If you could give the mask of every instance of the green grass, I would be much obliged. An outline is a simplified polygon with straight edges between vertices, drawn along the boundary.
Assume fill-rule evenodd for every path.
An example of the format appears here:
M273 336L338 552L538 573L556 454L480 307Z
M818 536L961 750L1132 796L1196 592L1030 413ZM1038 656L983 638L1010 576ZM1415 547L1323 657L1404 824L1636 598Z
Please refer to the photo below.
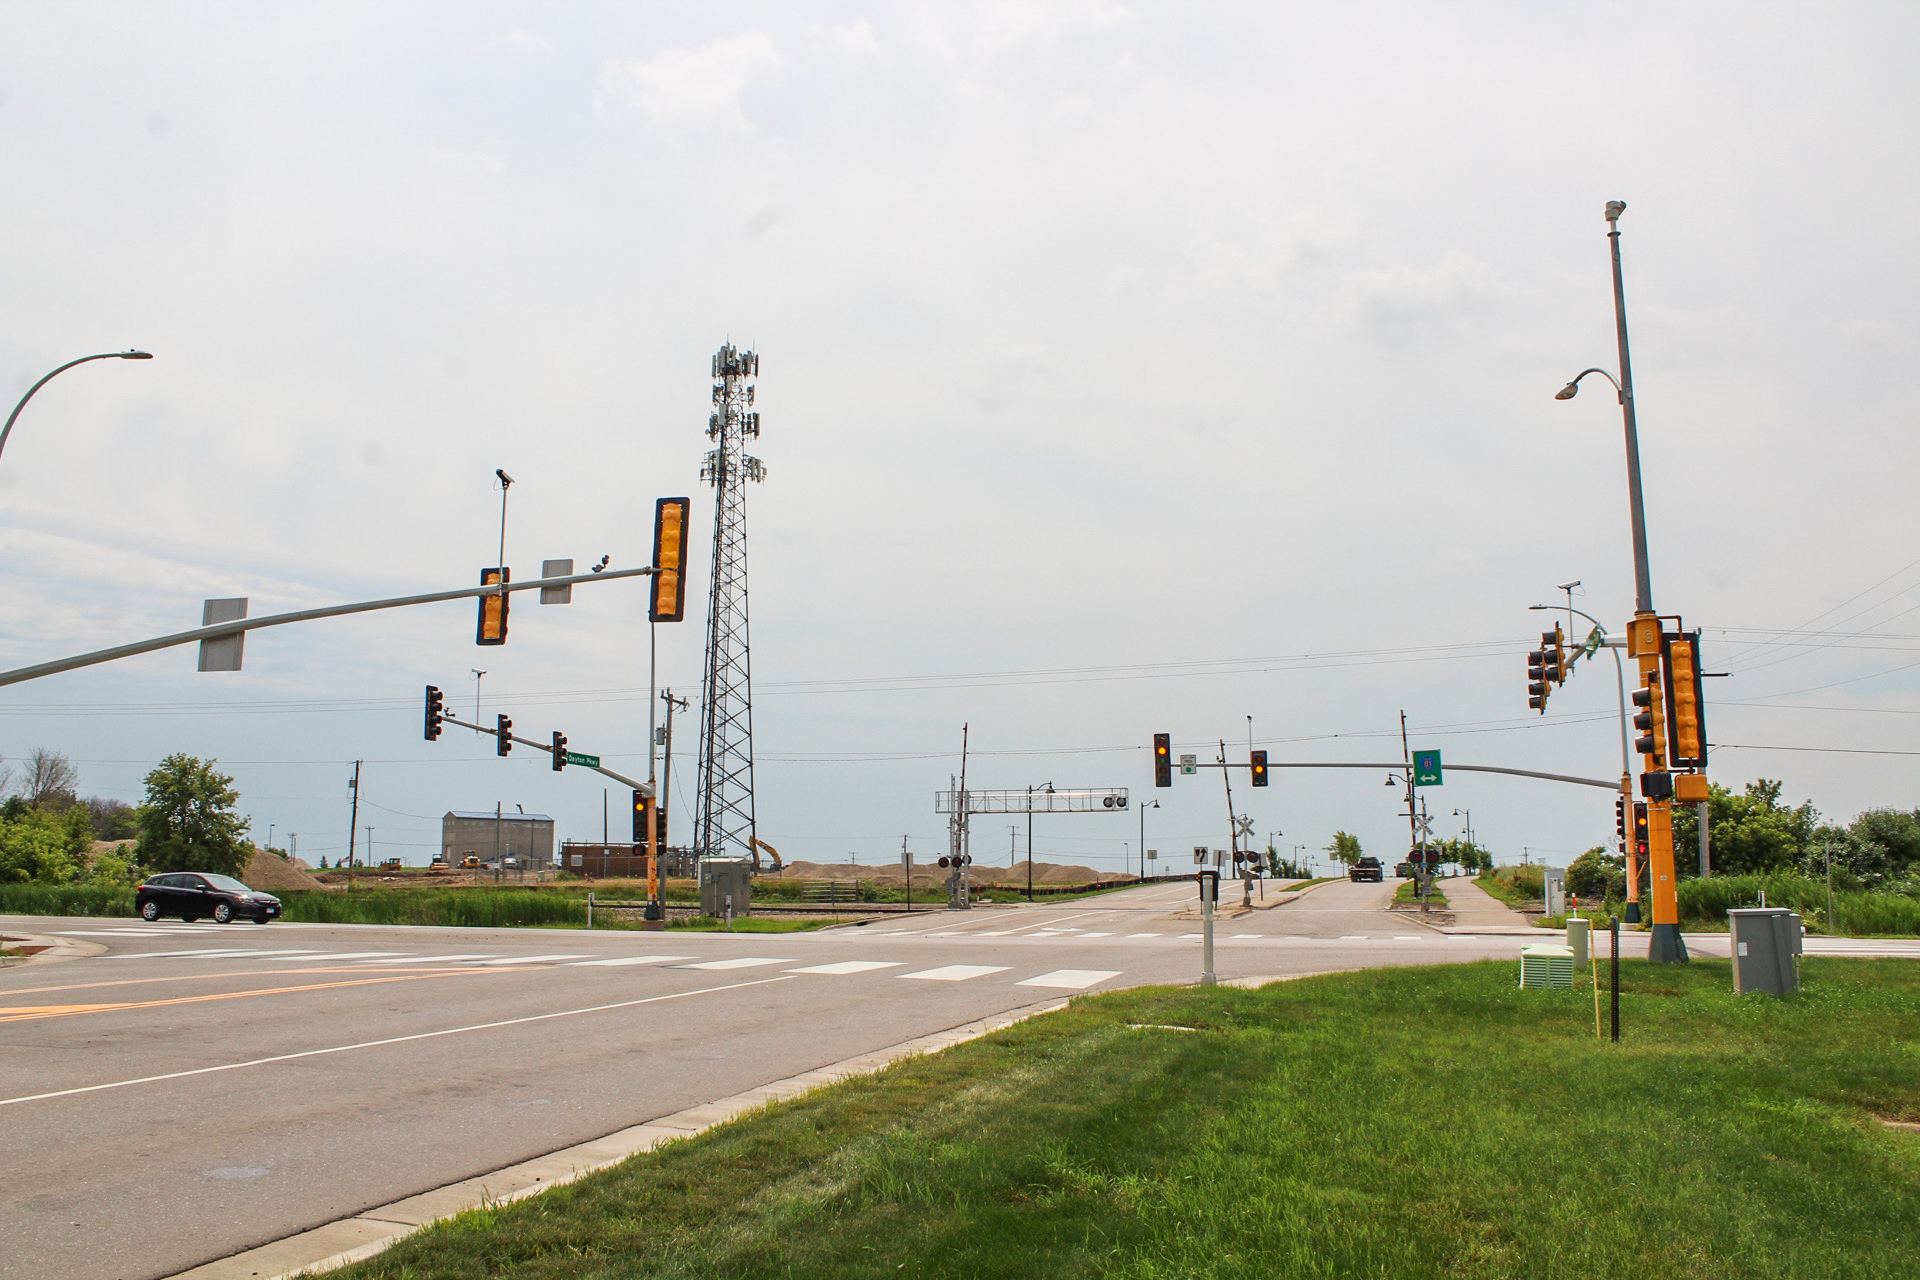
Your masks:
M1806 960L1806 991L1789 1000L1731 996L1725 961L1669 968L1626 963L1622 1045L1595 1040L1591 991L1516 991L1513 963L1387 969L1276 984L1255 991L1152 988L1076 1000L1068 1010L793 1101L523 1202L463 1213L335 1276L359 1280L842 1277L1084 1278L1460 1277L1475 1280L1907 1277L1920 1242L1920 1136L1883 1129L1873 1115L1920 1119L1920 967L1907 961Z
M1422 899L1414 882L1409 880L1401 884L1396 891L1394 902L1404 904L1419 904ZM1435 886L1426 900L1429 905L1437 909L1444 909L1450 904L1443 891Z
M133 917L133 888L113 888L83 885L53 885L30 883L0 884L0 914L31 915Z
M780 919L753 917L736 917L730 932L768 934L802 932L821 928L837 922L829 919ZM669 919L667 926L670 930L713 931L729 931L723 918L699 916ZM601 926L596 920L596 929Z

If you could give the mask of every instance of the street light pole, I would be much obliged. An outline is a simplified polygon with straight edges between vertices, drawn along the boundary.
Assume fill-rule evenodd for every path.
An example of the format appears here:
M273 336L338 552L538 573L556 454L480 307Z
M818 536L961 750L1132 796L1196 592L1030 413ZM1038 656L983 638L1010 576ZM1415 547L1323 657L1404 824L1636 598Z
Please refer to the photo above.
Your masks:
M1145 879L1145 868L1144 821L1145 813L1148 808L1160 808L1160 803L1156 800L1138 805L1140 829L1139 860L1140 870L1139 874L1141 879Z
M68 369L90 361L113 358L132 360L146 360L154 357L149 353L133 350L122 352L96 354L70 361L54 369L35 382L21 398L9 415L3 428L0 428L0 451L4 450L5 443L21 411L37 391L54 377Z

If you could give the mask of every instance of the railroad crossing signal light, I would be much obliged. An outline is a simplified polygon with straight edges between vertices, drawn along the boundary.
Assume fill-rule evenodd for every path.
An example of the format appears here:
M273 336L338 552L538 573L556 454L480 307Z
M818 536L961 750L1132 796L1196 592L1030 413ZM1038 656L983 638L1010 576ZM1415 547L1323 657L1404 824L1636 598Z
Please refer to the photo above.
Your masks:
M425 692L425 709L424 738L428 741L436 741L443 731L444 717L444 698L441 690L435 686L427 685Z
M657 499L652 563L656 570L652 578L649 617L651 622L677 622L684 619L685 597L685 564L687 549L686 529L690 504L688 497Z
M511 732L513 725L512 719L503 714L497 716L496 740L496 752L498 756L504 757L510 754L512 744Z
M1633 717L1633 725L1643 735L1635 741L1635 751L1651 760L1650 768L1660 768L1665 732L1663 700L1658 672L1649 672L1645 686L1632 692L1632 700L1635 706L1642 709Z
M1251 785L1255 787L1268 787L1268 752L1264 750L1254 750L1250 754Z
M1669 759L1671 766L1686 768L1705 768L1707 762L1704 723L1704 704L1697 633L1666 634L1663 639L1666 651L1664 663Z
M479 596L479 610L476 640L477 645L503 645L506 641L508 626L509 593L499 593ZM510 582L510 569L505 567L483 568L481 575L481 585L503 585Z
M1154 786L1163 788L1172 786L1171 734L1159 733L1154 735L1153 743L1154 759Z
M560 772L565 768L567 762L566 753L567 738L558 731L553 731L551 749L552 759L551 766L553 771Z

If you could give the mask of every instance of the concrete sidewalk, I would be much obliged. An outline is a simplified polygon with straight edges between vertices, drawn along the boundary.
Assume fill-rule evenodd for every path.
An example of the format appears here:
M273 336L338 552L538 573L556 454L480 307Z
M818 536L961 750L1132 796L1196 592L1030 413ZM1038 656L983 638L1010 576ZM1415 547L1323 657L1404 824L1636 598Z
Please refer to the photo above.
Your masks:
M1467 877L1455 877L1438 881L1439 886L1447 898L1455 923L1440 930L1445 933L1460 934L1505 934L1550 936L1550 931L1541 930L1528 923L1528 918L1491 895Z

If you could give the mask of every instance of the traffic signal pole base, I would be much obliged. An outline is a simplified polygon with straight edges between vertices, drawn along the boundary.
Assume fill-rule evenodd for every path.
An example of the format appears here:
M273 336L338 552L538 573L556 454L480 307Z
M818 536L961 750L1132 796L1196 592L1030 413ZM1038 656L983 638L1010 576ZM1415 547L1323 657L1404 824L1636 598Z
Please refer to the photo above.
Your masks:
M1657 924L1653 926L1649 952L1649 962L1664 964L1683 964L1691 962L1678 924Z
M1639 903L1635 901L1629 901L1625 906L1623 919L1624 923L1635 925L1641 924L1641 915Z
M657 901L649 901L646 905L643 912L643 919L649 921L656 921L664 919L664 911L662 905Z

